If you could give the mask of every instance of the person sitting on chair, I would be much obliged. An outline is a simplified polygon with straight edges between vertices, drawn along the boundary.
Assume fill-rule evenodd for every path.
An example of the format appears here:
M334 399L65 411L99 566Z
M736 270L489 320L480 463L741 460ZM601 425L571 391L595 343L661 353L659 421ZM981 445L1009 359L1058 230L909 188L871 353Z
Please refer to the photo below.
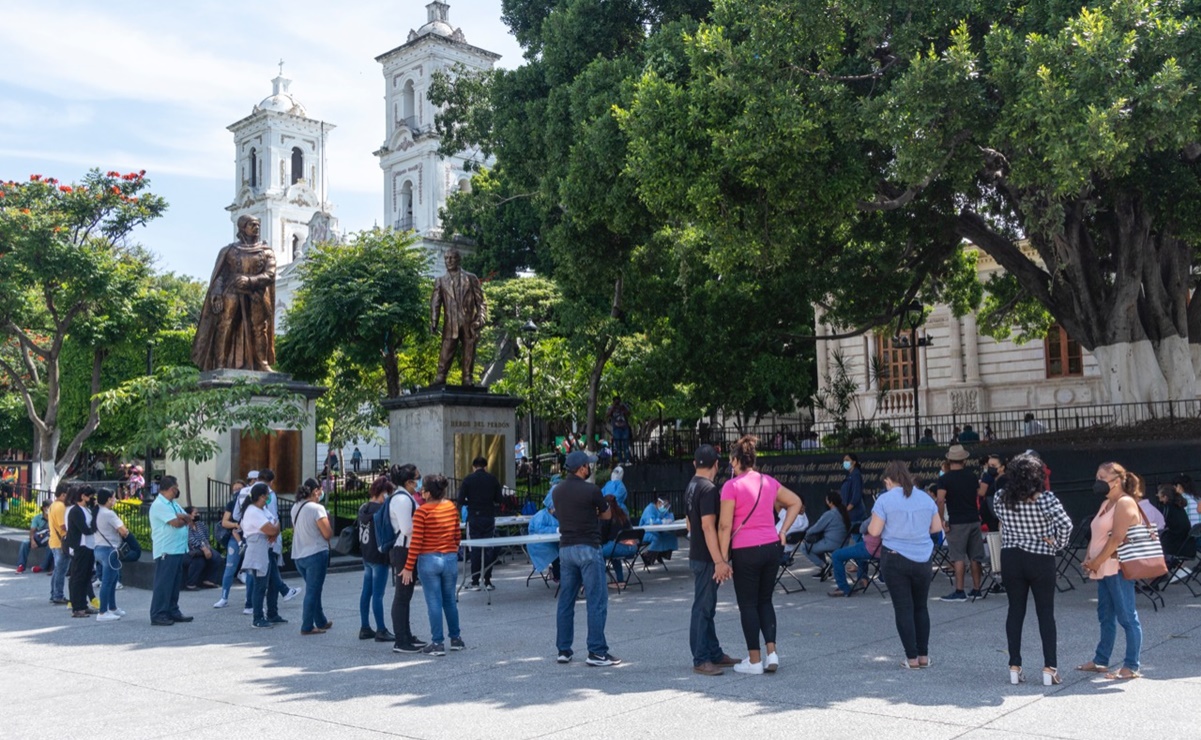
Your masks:
M819 568L819 577L826 564L824 556L837 550L844 542L850 527L850 516L838 491L829 491L825 498L827 509L805 534L804 554Z
M870 517L860 525L860 538L845 547L840 548L831 553L831 568L836 587L828 592L828 596L835 597L848 597L856 590L866 589L870 585L867 577L868 559L879 555L879 539L874 540L875 552L869 548L869 542L865 537L870 521ZM858 579L853 589L848 583L846 567L849 560L854 560L857 567Z
M534 570L539 573L544 573L550 568L552 580L557 584L560 578L559 561L559 546L557 542L531 543L526 547ZM559 523L554 513L554 507L552 495L548 492L542 508L531 519L528 525L528 534L559 534Z
M224 558L212 551L207 528L197 517L198 509L190 505L184 512L194 518L188 528L188 544L189 550L184 559L185 585L186 590L196 590L202 586L206 588L218 588L225 568Z
M637 551L637 540L618 540L617 537L632 526L628 517L622 509L614 496L612 494L604 496L613 514L611 518L600 522L600 528L602 544L602 554L613 566L615 576L619 584L624 582L623 573L623 558L631 558Z
M649 543L642 555L643 562L648 567L656 563L661 563L666 559L671 559L673 551L678 548L678 538L676 534L667 532L651 532L646 535L644 541ZM639 527L670 523L674 521L674 517L670 511L670 500L664 495L656 499L655 503L644 508L640 521Z

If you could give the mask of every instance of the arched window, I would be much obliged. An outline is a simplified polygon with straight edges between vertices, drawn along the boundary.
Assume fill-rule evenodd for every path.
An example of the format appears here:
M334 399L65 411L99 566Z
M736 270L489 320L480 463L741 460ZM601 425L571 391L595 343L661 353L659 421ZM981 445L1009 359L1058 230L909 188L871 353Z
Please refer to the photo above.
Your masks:
M402 120L410 129L417 129L415 88L411 79L405 83L402 93Z
M400 191L398 221L397 222L397 229L403 231L412 230L416 227L414 226L413 207L413 186L411 181L405 181Z
M291 183L294 184L304 178L304 156L302 150L298 147L293 147L291 155L291 173L292 171Z
M300 241L298 235L294 234L292 238L292 260L295 261L299 258L300 252Z
M460 193L470 193L472 189L470 179L466 178L459 179L458 187Z
M256 148L252 147L250 151L249 160L249 167L250 171L249 176L249 184L252 189L258 187L258 160Z

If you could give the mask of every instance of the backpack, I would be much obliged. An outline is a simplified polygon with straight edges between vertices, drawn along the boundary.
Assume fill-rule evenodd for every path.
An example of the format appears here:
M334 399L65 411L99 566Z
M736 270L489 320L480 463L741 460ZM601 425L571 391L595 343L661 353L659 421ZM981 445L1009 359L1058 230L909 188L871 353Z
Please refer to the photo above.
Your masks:
M373 518L377 547L380 553L386 554L391 550L398 538L398 534L393 527L390 515L390 508L393 498L403 492L415 512L416 506L411 496L402 491L396 491L387 497L382 507L374 513ZM367 540L361 538L361 542L366 546Z

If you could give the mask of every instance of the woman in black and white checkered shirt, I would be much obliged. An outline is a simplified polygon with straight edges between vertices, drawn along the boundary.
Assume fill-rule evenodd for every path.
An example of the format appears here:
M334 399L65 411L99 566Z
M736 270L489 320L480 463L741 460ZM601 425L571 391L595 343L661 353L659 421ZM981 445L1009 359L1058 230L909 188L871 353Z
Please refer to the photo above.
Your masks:
M1054 617L1054 598L1056 591L1056 552L1068 543L1073 525L1059 500L1052 492L1044 490L1044 466L1040 458L1024 453L1012 459L1006 466L1006 486L995 494L994 511L1001 523L1002 549L1001 553L1002 579L1008 598L1007 632L1010 682L1015 685L1023 680L1021 649L1022 630L1027 607L1028 594L1033 594L1044 656L1043 683L1048 686L1061 683L1057 667L1057 635Z

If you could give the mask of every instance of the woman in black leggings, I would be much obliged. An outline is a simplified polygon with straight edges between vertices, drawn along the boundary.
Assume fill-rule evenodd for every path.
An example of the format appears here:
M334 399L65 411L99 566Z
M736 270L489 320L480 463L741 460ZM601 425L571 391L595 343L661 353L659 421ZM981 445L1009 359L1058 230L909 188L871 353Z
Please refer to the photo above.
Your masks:
M1009 675L1012 685L1025 681L1022 669L1021 640L1029 593L1033 595L1044 656L1043 683L1048 686L1061 683L1057 668L1057 634L1054 616L1054 598L1056 591L1056 552L1068 543L1072 530L1072 523L1059 500L1052 492L1044 490L1045 475L1043 461L1032 455L1023 453L1006 464L1006 486L997 492L993 508L1001 524L1002 549L1001 553L1002 579L1008 599L1006 627L1009 655Z
M71 557L68 572L68 588L72 609L72 616L76 618L86 618L91 613L89 603L92 591L91 585L95 566L94 549L95 513L92 507L94 491L90 486L81 486L71 490L68 499L69 506L66 517L67 534L63 545L69 549Z
M786 533L802 509L799 497L770 476L755 471L757 438L745 435L733 447L731 462L735 476L722 486L719 528L719 547L725 561L731 565L735 591L749 657L733 667L736 672L754 674L775 671L780 663L776 650L776 620L772 599L776 575L782 555ZM776 505L786 510L784 525L777 531L775 513ZM765 660L759 648L760 632L763 636L767 654Z

